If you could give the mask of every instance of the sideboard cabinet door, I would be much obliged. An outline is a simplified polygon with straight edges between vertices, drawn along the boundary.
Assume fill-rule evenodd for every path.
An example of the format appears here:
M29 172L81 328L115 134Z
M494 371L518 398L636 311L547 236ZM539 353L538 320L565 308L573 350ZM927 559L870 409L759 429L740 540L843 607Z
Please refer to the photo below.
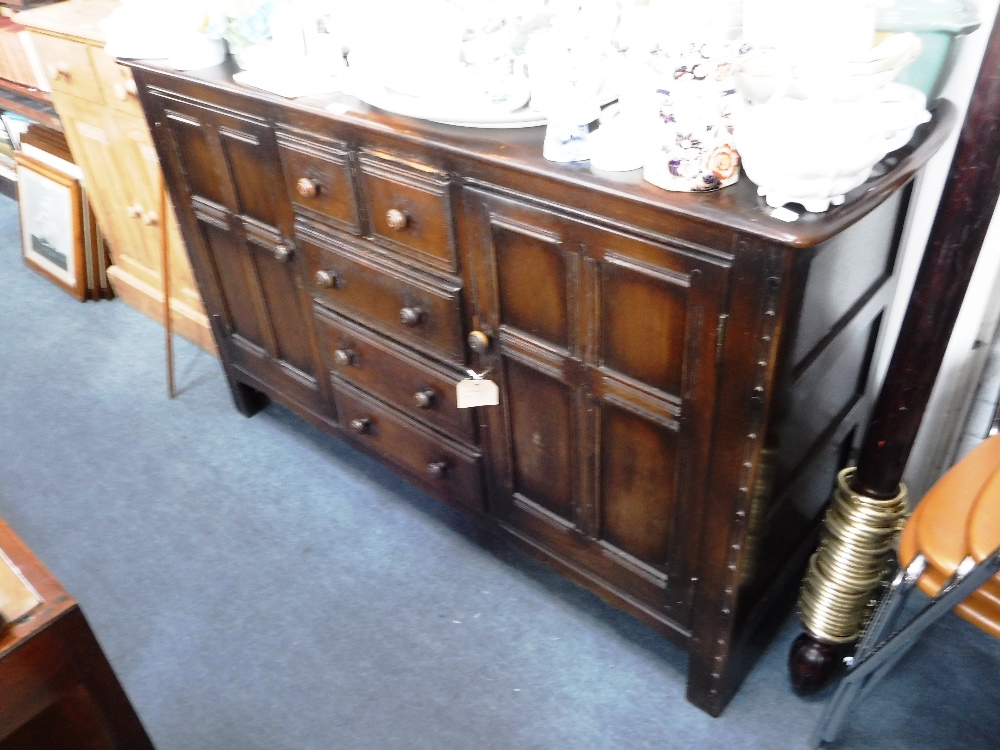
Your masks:
M179 176L179 197L197 231L188 239L208 312L218 317L226 361L317 413L324 410L317 341L310 313L311 306L297 272L297 249L292 238L293 212L284 191L275 135L266 122L250 115L204 106L152 89L157 121L165 132L166 160L175 162Z
M468 241L478 263L475 286L476 322L490 341L480 363L501 386L501 404L488 412L493 482L492 512L517 533L602 580L658 619L685 627L698 539L715 389L716 349L728 281L728 269L708 256L624 234L509 198L470 188L465 195Z

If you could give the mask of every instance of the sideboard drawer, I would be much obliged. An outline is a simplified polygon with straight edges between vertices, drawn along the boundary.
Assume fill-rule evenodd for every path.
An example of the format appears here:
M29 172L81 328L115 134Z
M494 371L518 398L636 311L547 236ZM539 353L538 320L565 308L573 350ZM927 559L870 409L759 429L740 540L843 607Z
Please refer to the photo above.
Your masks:
M424 348L461 365L465 360L460 297L461 285L458 280L450 281L420 273L395 264L388 264L325 235L308 230L300 224L296 230L302 246L306 277L316 300L353 318L358 317L386 334L419 348Z
M83 98L96 103L105 104L101 89L93 69L88 49L85 44L38 34L32 34L32 39L35 44L40 58L45 61L44 67L51 86L55 91Z
M332 142L321 142L313 138L305 138L296 133L280 130L276 133L287 192L297 212L310 218L330 223L338 228L354 234L361 234L361 229L356 192L350 165L350 153L343 145Z
M456 384L462 376L404 349L318 306L316 316L324 357L331 372L387 402L412 417L473 445L477 439L472 409L458 409L456 401Z
M371 154L362 154L359 158L361 177L366 198L371 231L375 241L402 255L415 259L440 270L455 272L458 266L454 235L449 180L446 174L429 167L421 168L378 157Z
M478 451L445 440L404 416L371 398L335 377L335 387L338 410L342 423L357 440L403 470L436 497L479 513L485 512L481 456Z

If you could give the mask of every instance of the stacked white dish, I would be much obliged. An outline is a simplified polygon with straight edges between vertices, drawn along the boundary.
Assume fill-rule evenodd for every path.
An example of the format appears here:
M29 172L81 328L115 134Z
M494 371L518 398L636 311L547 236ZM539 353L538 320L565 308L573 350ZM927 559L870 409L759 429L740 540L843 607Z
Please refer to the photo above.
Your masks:
M921 53L920 38L908 33L882 37L875 45L874 4L871 0L845 0L841 6L818 0L748 0L745 6L745 38L755 49L742 61L735 82L746 103L736 118L735 138L746 175L758 185L758 192L773 208L795 202L811 212L821 212L844 202L846 193L864 183L879 160L908 142L917 126L930 119L922 91L892 81Z
M810 60L797 60L784 55L773 48L765 48L751 53L744 59L736 76L739 91L750 105L763 103L775 97L786 96L797 99L809 99L816 98L838 102L856 101L896 79L899 74L920 55L922 46L918 37L911 33L889 35L879 43L855 58L837 62Z

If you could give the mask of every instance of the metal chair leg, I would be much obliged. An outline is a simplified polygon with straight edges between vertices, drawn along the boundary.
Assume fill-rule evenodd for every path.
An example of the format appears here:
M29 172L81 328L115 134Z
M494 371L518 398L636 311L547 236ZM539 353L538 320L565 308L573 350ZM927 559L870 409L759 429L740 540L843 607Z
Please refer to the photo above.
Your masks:
M859 692L868 690L868 681L874 678L876 682L911 648L926 630L1000 570L1000 547L978 566L972 558L967 558L959 567L956 573L932 600L907 624L888 638L875 646L866 654L854 660L848 673L842 681L826 709L811 739L812 747L818 747L824 742L835 741L851 706L859 696ZM887 608L901 605L890 602Z
M847 659L848 673L838 686L833 696L825 708L817 727L810 740L810 747L818 748L823 743L835 740L843 724L863 685L852 678L851 671L858 662L874 650L883 640L884 635L890 632L909 596L926 567L926 559L918 554L906 569L898 569L894 578L878 606L859 644L854 656Z

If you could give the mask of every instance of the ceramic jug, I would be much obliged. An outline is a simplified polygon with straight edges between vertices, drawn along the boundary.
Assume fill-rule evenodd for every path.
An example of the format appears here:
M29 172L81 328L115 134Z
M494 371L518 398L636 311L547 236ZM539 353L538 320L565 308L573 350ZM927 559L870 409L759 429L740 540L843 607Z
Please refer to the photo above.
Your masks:
M674 56L658 55L653 62L655 87L651 96L656 120L651 132L652 150L643 167L643 179L667 190L694 192L712 191L732 184L738 180L740 159L734 140L734 114L743 102L735 90L733 77L738 50L727 44L693 44Z

